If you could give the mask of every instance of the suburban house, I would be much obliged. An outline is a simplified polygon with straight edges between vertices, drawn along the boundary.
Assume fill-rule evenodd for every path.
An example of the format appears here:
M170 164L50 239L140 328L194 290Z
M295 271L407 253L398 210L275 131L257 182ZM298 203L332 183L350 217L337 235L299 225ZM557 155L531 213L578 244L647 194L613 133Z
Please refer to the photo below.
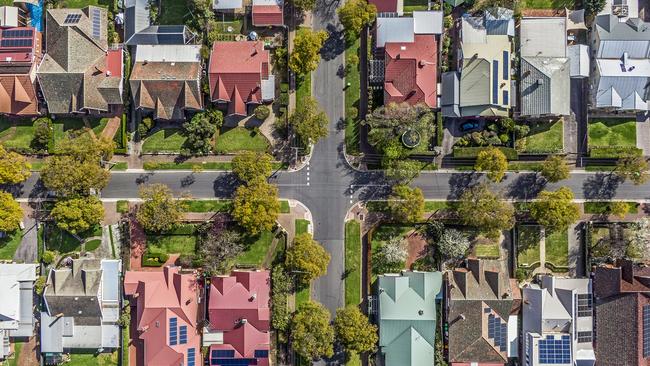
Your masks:
M127 272L124 279L124 287L125 295L129 297L132 308L131 314L137 314L135 320L137 339L133 339L136 349L138 359L143 360L143 365L172 366L182 365L187 366L202 365L200 335L197 330L199 299L199 288L196 275L181 273L180 267L167 266L161 271L149 272L131 271Z
M448 275L448 317L449 331L448 340L450 365L455 366L470 364L478 364L505 365L509 359L518 357L518 315L521 305L521 292L515 279L509 279L507 274L498 261L469 258L466 262L466 268L457 268Z
M501 8L493 8L485 11L483 16L478 17L464 14L461 20L461 46L458 57L460 61L459 75L455 73L450 76L443 76L442 95L447 97L442 102L443 116L448 117L467 117L471 116L502 117L508 116L511 105L515 103L512 94L511 65L513 56L511 50L511 39L515 33L513 14L512 10Z
M254 106L274 100L275 95L275 76L271 73L270 66L269 52L265 50L263 42L257 41L231 42L227 41L218 41L213 44L208 73L211 101L227 108L227 114L245 116L249 114L249 106Z
M39 107L36 82L36 69L42 58L42 34L31 27L18 27L16 28L3 28L0 32L0 113L22 116L35 115L39 114Z
M422 365L433 365L435 357L435 338L437 322L436 300L441 296L442 274L438 272L403 271L399 274L388 274L377 276L377 297L370 302L377 305L377 309L371 309L371 314L375 312L379 327L379 355L385 366Z
M650 32L648 32L648 23L638 17L638 2L632 1L617 5L612 5L610 1L603 11L598 15L593 23L592 29L593 41L592 48L594 52L595 62L592 72L591 92L592 98L592 107L613 111L621 111L636 112L649 110L648 103L650 80Z
M124 24L123 26L125 43L128 45L130 40L134 35L150 26L150 21L149 0L124 0Z
M34 302L34 295L33 291L36 278L37 264L0 264L0 293L2 293L3 299L0 303L0 337L2 340L2 345L0 348L0 360L5 359L15 352L11 349L10 341L19 338L28 338L34 336L34 326L35 320L33 312Z
M120 283L121 261L117 260L80 258L69 260L69 266L50 270L43 295L44 303L40 321L40 336L41 352L47 364L60 362L63 353L79 351L90 352L109 352L120 346L120 329L118 323L120 311Z
M441 11L414 11L412 17L383 17L377 18L376 29L376 65L372 68L375 73L380 74L371 76L372 80L383 82L384 92L384 104L406 102L413 105L423 103L432 108L436 108L438 104L438 38L442 31L443 15Z
M252 0L252 24L257 27L276 26L280 26L284 25L284 15L283 10L284 4L284 0Z
M212 0L212 5L213 9L217 12L224 13L232 13L237 12L242 10L243 6L243 0Z
M201 73L201 66L200 45L186 45L141 45L137 47L134 64L130 79L131 92L135 108L145 115L152 115L154 119L173 120L184 120L186 111L197 111L203 109L200 81Z
M139 31L131 36L125 43L129 46L152 45L188 45L193 43L196 37L196 35L183 25L151 25Z
M607 265L596 267L594 277L594 291L595 313L597 319L595 332L597 336L596 349L598 364L617 366L635 366L648 365L650 361L650 267L644 266L639 266L628 260L622 260L616 265Z
M559 278L544 274L541 278L541 284L533 284L523 288L522 308L523 313L521 362L525 366L535 366L548 364L593 366L595 362L595 356L592 344L593 334L592 283L590 279Z
M270 293L270 276L268 271L233 271L230 276L221 276L213 277L211 281L208 310L208 325L204 331L203 346L209 347L209 353L210 365L252 365L269 366L270 336L270 311L269 307Z
M369 0L369 4L373 4L376 6L377 10L378 17L393 15L395 14L399 16L403 16L403 0Z
M38 80L50 113L55 114L84 113L121 113L123 107L122 94L123 52L120 47L109 47L107 36L107 10L101 7L89 6L82 9L48 9L46 13L46 53L37 71Z

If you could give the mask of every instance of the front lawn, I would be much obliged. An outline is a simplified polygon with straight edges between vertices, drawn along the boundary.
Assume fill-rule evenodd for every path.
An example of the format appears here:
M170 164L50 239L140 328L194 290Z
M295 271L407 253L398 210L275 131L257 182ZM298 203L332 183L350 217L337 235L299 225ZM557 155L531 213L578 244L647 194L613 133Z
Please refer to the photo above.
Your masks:
M48 250L57 251L62 254L67 253L80 251L81 242L85 239L90 237L101 236L102 234L102 230L101 226L94 227L85 232L76 235L81 241L71 234L59 228L54 224L46 225L46 233L45 231L46 245Z
M244 252L237 257L236 264L242 266L253 266L258 268L261 267L270 248L274 237L273 233L269 231L264 231L258 236L245 238L245 244L246 248Z
M73 137L75 133L77 133L87 127L82 118L70 117L62 117L52 121L54 150L56 151L63 140L67 138ZM86 118L89 122L89 126L93 131L96 136L102 135L101 134L108 122L108 118Z
M540 261L540 252L541 226L520 226L518 230L518 265L528 266L532 264Z
M163 129L156 132L145 139L142 148L143 153L170 152L180 152L181 148L187 139L183 130L178 128L171 128L167 129Z
M560 266L564 267L568 266L568 233L565 229L564 231L546 232L546 237L545 244L546 254L545 261L551 263L556 266Z
M611 202L604 201L600 202L584 202L584 212L588 214L609 214L611 211L610 206ZM624 202L627 207L627 214L637 214L638 210L639 204L635 202Z
M147 234L147 248L153 253L157 253L187 255L193 255L195 252L197 238L194 232L195 228L195 225L188 224L180 226L172 232L164 234Z
M33 122L29 119L11 120L7 118L0 118L0 141L5 148L10 149L17 149L21 150L26 149L30 149L33 138L34 132Z
M361 246L361 225L359 221L353 220L346 223L345 230L345 305L358 305L361 301Z
M188 7L189 1L169 0L162 0L161 5L159 11L159 23L162 25L172 25L185 24L185 17L190 14Z
M0 259L5 260L12 260L17 249L21 242L23 235L22 231L17 230L13 233L9 234L5 237L0 240ZM35 228L30 229L35 231Z
M447 201L425 201L425 212L431 212L444 210L450 207Z
M231 129L223 128L216 140L215 149L216 153L234 153L242 151L253 151L266 152L269 148L269 143L266 137L260 132L242 127L229 128Z
M101 244L101 240L99 239L94 239L89 241L84 244L84 250L88 252L98 249Z
M297 235L308 232L308 228L310 223L308 220L302 219L296 219L295 222L295 234Z
M382 246L392 238L397 237L404 238L406 234L414 229L414 226L410 225L390 224L385 224L376 228L372 234L371 241L371 256L379 251ZM372 281L376 280L376 276L381 274L386 273L375 265L372 265Z
M563 120L559 120L553 123L545 122L536 122L530 124L530 133L518 142L518 149L520 152L533 153L555 153L563 151Z
M128 213L129 207L128 201L126 200L118 200L116 204L116 211L119 213L124 214Z
M618 119L594 119L589 121L588 126L588 143L589 147L600 146L636 147L636 120Z
M299 289L295 294L295 308L297 309L300 305L300 304L308 302L310 299L310 288L308 285L307 287Z
M232 200L184 200L185 206L185 212L195 212L199 213L210 212L230 212Z

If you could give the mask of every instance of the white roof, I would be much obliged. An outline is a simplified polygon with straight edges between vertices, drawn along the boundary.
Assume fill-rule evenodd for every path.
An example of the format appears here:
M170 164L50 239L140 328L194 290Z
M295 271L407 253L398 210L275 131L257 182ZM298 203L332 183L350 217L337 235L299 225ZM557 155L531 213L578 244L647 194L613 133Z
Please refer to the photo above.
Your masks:
M145 61L154 62L200 62L200 45L139 45L136 50L136 62L141 62Z
M443 15L442 11L413 11L414 27L414 34L442 34L443 30Z
M566 19L563 17L545 17L543 18L522 18L520 25L520 33L521 57L553 57L562 58L566 57Z
M102 301L111 301L116 302L119 300L120 286L120 282L121 260L114 260L104 259L101 261L102 277Z
M218 10L234 9L238 9L242 8L243 4L242 5L242 0L213 0L213 9Z
M596 59L597 65L601 76L630 77L650 77L650 59L634 59L628 58L627 63L624 67L623 61L619 59Z
M253 0L252 4L254 5L252 6L283 6L283 0Z
M0 294L2 294L2 301L0 301L0 329L17 329L21 319L21 283L27 282L26 291L31 292L36 276L36 264L0 264ZM32 309L30 305L29 309L22 309L28 311ZM25 313L22 317L25 318Z
M586 45L572 45L568 47L568 56L570 60L570 77L589 77L590 70L590 66L589 47Z
M0 6L0 26L7 27L18 27L18 8L11 6Z
M269 75L268 79L266 80L262 80L261 83L261 88L262 100L271 100L275 99L275 75Z
M414 18L406 17L401 18L377 18L377 47L384 47L387 42L401 43L412 42L414 41Z
M101 346L104 348L116 348L120 346L119 342L120 336L120 330L118 324L110 325L104 324L101 328Z

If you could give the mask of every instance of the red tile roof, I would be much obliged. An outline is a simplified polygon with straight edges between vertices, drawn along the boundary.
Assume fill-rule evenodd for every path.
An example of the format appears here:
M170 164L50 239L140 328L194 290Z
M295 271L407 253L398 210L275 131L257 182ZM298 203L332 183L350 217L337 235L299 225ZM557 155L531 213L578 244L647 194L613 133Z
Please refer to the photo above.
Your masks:
M434 109L437 105L437 41L432 35L415 35L414 42L406 43L385 43L385 71L384 98L385 104L393 102L399 103L404 102L414 105L418 103L424 103Z
M277 5L254 5L252 8L252 19L253 25L258 26L279 26L283 25L283 10L281 6Z
M377 12L398 12L398 0L369 0L369 3L375 5L377 9Z
M269 52L265 50L262 42L256 41L248 41L244 42L215 42L211 54L209 68L209 78L211 101L226 102L230 104L228 109L230 114L246 115L246 103L254 103L262 99L261 88L261 83L269 74Z
M41 33L30 27L17 27L15 28L7 28L0 30L0 113L19 115L35 115L39 113L36 93L35 80L32 76L32 70L37 66L41 59Z
M117 49L113 50L108 50L106 57L106 64L107 72L110 72L110 75L115 77L122 76L122 68L123 54L122 49Z

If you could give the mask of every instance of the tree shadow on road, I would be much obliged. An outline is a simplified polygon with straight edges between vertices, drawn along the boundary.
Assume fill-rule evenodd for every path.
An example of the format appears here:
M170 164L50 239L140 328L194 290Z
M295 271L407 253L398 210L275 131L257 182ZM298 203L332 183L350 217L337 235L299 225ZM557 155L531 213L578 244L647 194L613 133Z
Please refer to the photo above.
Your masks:
M539 176L535 173L520 174L512 183L508 185L506 192L507 197L519 199L528 199L536 197L546 186L547 182L543 177Z
M213 184L213 188L215 197L222 198L228 198L232 197L236 189L239 184L239 181L235 175L231 173L219 175L216 179Z
M327 27L327 32L329 33L329 37L325 42L321 50L321 57L326 61L332 60L344 52L345 46L344 33L333 25L329 24Z
M614 197L617 189L622 182L621 178L612 174L596 173L596 174L587 178L583 184L584 199L610 199Z
M478 184L481 177L481 175L474 172L468 172L464 173L455 173L450 176L449 181L450 192L447 198L450 199L458 199L464 192L466 190Z

